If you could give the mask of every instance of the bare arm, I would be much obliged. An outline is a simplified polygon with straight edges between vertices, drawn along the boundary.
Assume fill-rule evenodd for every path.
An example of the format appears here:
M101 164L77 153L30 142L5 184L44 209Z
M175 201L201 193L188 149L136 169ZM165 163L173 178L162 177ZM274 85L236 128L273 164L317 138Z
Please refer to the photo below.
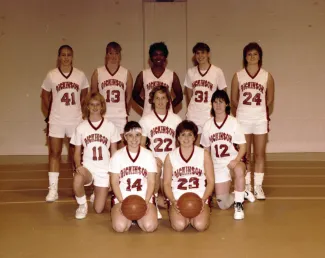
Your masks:
M148 172L147 181L148 184L147 189L145 200L148 203L150 200L154 192L155 185L155 181L156 173L152 172Z
M126 86L126 108L127 114L129 114L131 106L131 101L133 85L133 79L131 73L128 71Z
M41 95L42 103L42 111L45 117L47 118L49 115L51 99L51 92L45 91L47 90L42 89Z
M174 109L178 104L180 104L182 102L183 98L183 93L179 78L175 72L173 74L173 78L172 89L175 95L175 97L172 102L172 105Z
M274 90L275 92L274 85L274 80L271 74L269 73L267 84L267 106L271 105L273 103L274 99Z
M112 189L114 193L114 194L120 203L124 202L123 201L123 199L119 184L120 174L116 173L110 173L110 180Z
M81 152L82 146L80 145L75 145L74 152L74 157L75 167L77 168L82 166L81 161Z
M186 86L186 90L187 102L188 100L187 106L189 104L193 95L193 90L187 87Z
M110 144L110 148L111 158L117 150L117 143L115 142L116 143L112 143Z
M234 74L233 79L232 77L231 88L231 100L234 107L235 108L237 108L239 99L239 84L237 74Z
M132 93L132 96L134 100L139 106L143 108L144 106L144 99L142 99L141 94L141 92L143 88L143 72L140 72L136 79Z
M172 192L171 184L172 180L172 165L170 161L169 154L166 157L164 164L164 170L163 180L164 188L164 192L166 196L170 201L171 203L175 203L176 201L174 196Z
M88 88L84 89L82 89L80 96L80 102L81 106L82 106L88 93Z
M98 92L98 73L97 68L93 73L91 79L91 93L95 93Z
M210 152L206 151L204 153L204 167L206 179L207 182L206 189L202 198L203 201L205 202L211 195L213 191L215 182L214 175L214 170L213 163L212 161Z

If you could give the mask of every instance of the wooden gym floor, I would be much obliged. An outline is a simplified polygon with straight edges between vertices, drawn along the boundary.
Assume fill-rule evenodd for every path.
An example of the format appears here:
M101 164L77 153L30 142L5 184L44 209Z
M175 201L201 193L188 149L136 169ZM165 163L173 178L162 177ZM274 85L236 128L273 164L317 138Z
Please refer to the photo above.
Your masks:
M144 233L134 225L129 232L122 234L114 233L111 227L109 212L98 215L90 208L88 216L85 220L78 221L74 217L76 206L71 190L72 174L67 163L63 164L59 184L59 201L50 204L44 201L48 184L46 159L42 157L0 157L0 258L29 257L33 258L86 257L111 257L154 258L167 257L171 258L194 257L252 258L259 257L325 258L325 161L302 161L306 156L301 155L292 162L292 156L282 157L276 161L269 158L264 185L267 200L253 203L245 203L245 220L236 222L233 218L233 209L222 211L215 207L213 209L210 228L201 234L190 228L181 233L176 233L170 227L166 211L162 210L163 217L156 232L149 234Z

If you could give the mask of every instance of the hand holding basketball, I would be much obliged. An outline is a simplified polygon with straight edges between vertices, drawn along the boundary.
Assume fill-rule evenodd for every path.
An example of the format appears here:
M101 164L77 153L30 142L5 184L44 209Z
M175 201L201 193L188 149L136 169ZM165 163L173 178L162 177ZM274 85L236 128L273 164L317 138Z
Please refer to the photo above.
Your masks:
M128 219L131 220L138 220L142 218L147 212L147 208L148 208L146 201L144 199L137 195L131 195L129 196L123 200L121 207L122 214Z

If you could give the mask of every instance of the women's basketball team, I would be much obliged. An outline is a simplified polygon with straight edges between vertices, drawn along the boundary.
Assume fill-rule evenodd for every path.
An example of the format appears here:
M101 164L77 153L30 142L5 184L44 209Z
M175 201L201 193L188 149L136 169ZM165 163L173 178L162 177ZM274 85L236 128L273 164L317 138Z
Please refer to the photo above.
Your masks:
M69 155L74 173L73 187L78 207L75 214L76 219L85 219L89 210L85 192L85 186L93 185L93 191L90 200L96 213L102 213L107 203L107 197L111 193L111 216L113 229L118 232L126 232L135 222L144 232L153 232L158 226L158 219L162 218L158 207L167 208L170 222L173 229L181 232L190 225L199 231L208 229L211 211L210 206L211 195L215 195L218 207L223 210L234 207L234 220L244 220L244 199L252 202L266 198L262 187L265 169L265 156L269 122L268 110L274 99L274 81L272 75L262 68L263 53L261 47L253 41L243 48L243 68L233 75L231 86L231 98L227 97L226 82L222 69L210 63L210 48L207 44L200 42L193 47L193 60L194 66L188 69L184 84L188 105L185 121L172 111L182 102L183 92L178 75L167 68L168 48L162 41L151 45L149 50L150 68L144 70L139 73L134 84L130 71L120 65L122 48L117 42L110 42L106 48L104 65L94 70L90 86L84 73L73 66L73 49L68 45L64 45L59 48L56 68L48 72L42 86L42 109L48 123L49 163L49 191L46 197L46 202L55 202L59 197L58 185L63 141L66 136L70 143ZM142 197L147 207L145 215L137 221L129 220L122 211L123 200L131 195L137 195ZM177 200L185 193L197 194L202 200L202 207L199 214L193 218L183 217ZM131 99L144 111L139 122L128 121ZM254 166L250 163L253 155Z

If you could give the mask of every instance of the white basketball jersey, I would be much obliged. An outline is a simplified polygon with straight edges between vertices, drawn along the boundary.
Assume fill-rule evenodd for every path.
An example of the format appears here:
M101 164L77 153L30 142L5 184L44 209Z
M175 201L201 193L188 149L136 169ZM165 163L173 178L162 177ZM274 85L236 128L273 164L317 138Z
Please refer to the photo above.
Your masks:
M110 151L109 152L110 144L120 141L121 139L120 135L114 125L110 122L103 118L100 122L93 123L88 120L84 120L76 129L71 139L71 144L80 146L82 145L84 147L83 152L83 165L88 168L96 169L96 172L101 173L108 173L109 169Z
M66 75L62 73L61 69L56 68L48 72L48 73L41 87L43 89L48 92L52 92L52 101L49 122L51 124L70 125L74 125L79 123L82 119L82 114L80 100L80 94L82 90L88 88L89 84L87 79L84 73L76 68L73 67L70 73Z
M203 132L201 138L200 144L206 148L211 147L211 154L215 170L229 164L229 162L237 157L238 152L234 144L242 144L246 143L245 136L242 131L240 126L236 119L236 118L227 115L225 119L222 123L216 123L214 118L210 118L205 124L203 128Z
M155 111L151 111L149 114L141 118L139 122L142 128L142 135L150 139L150 149L152 150L155 157L159 157L164 163L165 158L168 153L176 148L176 128L182 120L179 116L171 112L167 112L165 116L158 115Z
M147 69L143 71L143 84L145 95L143 112L142 116L144 116L150 113L152 109L151 110L151 105L149 102L149 95L153 88L159 86L164 86L168 88L170 92L171 92L173 80L173 71L169 70L170 69L165 69L164 73L158 78L153 74L151 69ZM170 111L173 112L172 109L172 105L170 105Z
M255 76L251 76L245 69L241 69L237 74L239 85L239 99L237 111L236 116L240 121L247 121L254 120L267 121L268 119L266 101L266 96L268 76L268 72L263 69L260 69Z
M173 169L172 180L172 186L171 184L173 195L177 201L181 195L188 192L192 192L197 194L202 198L204 194L206 187L206 178L204 168L204 149L196 146L194 146L193 151L191 155L187 161L182 154L180 148L177 148L169 154L171 164Z
M112 74L105 65L97 69L98 75L98 88L101 95L105 98L106 102L106 112L105 117L109 118L114 117L114 118L119 117L123 118L127 117L126 106L126 92L127 82L128 70L121 66Z
M156 173L157 171L156 163L155 159L150 151L140 146L138 153L130 153L128 150L127 146L126 146L116 152L111 159L109 167L109 172L119 174L120 178L120 189L122 194L123 200L130 195L138 195L145 199L147 190L147 177L148 173Z
M211 99L212 95L217 89L221 90L227 88L224 75L221 69L211 64L207 71L203 73L200 71L198 66L193 67L188 70L185 80L184 85L189 88L193 90L193 94L188 107L187 117L191 121L191 117L200 118L207 120L210 118L211 103Z

